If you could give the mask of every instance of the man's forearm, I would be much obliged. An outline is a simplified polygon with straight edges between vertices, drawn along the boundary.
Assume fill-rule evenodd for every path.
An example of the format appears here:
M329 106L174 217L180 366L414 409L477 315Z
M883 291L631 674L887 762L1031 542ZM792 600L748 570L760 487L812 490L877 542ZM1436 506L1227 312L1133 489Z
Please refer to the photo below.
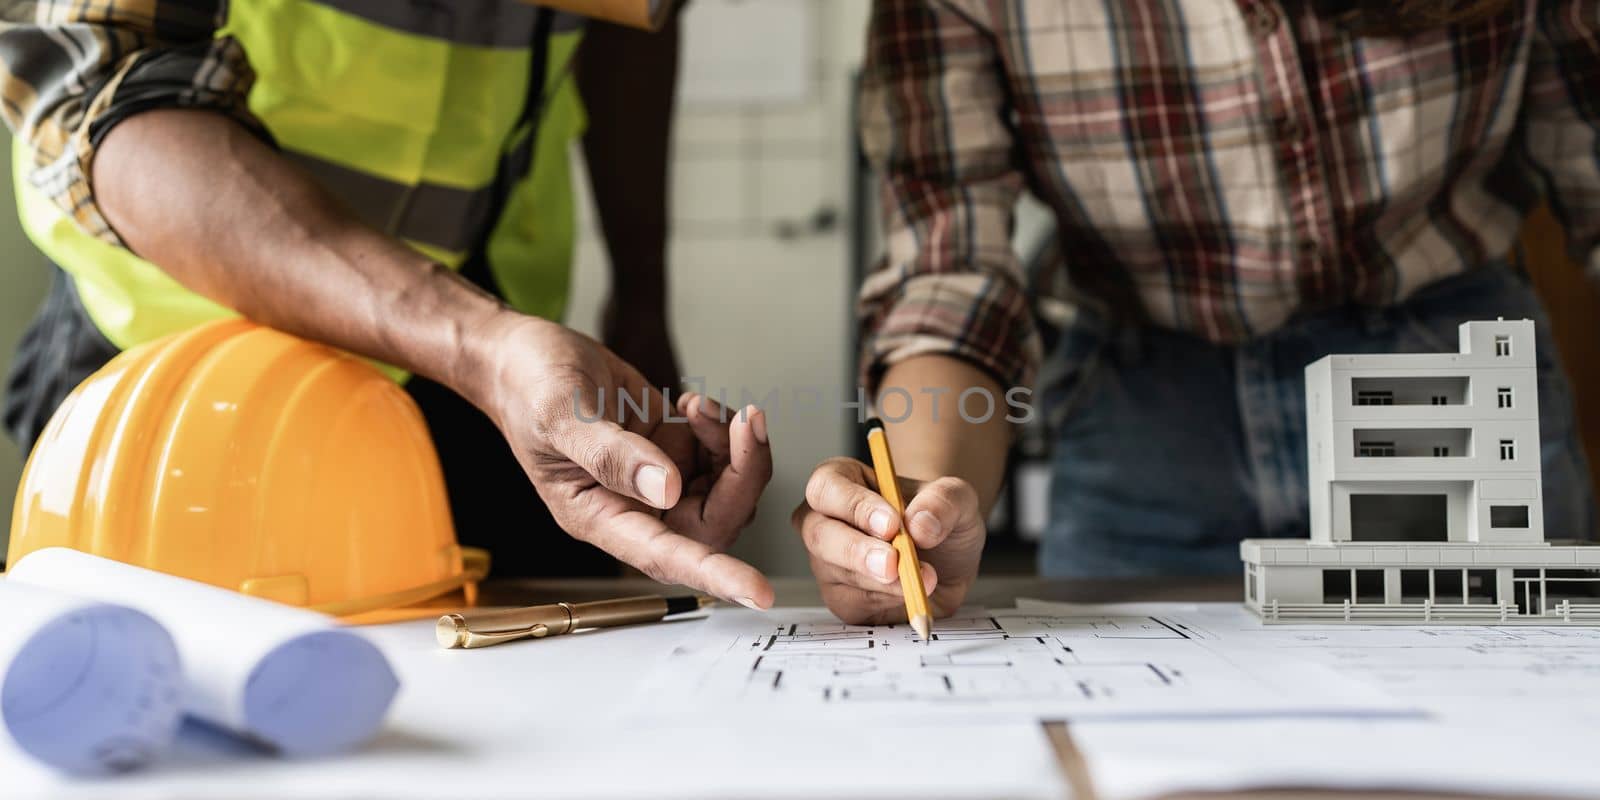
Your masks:
M637 368L656 386L675 387L681 378L668 327L666 257L668 203L667 164L677 67L677 25L675 13L662 30L652 33L601 23L592 23L581 46L577 75L589 118L583 145L594 205L610 259L611 286L601 325L606 345Z
M487 369L479 346L487 330L507 314L501 302L396 240L360 223L297 167L228 118L204 111L155 111L135 116L114 128L102 142L93 164L93 184L103 213L128 246L192 290L264 324L426 375L468 395L476 371Z
M581 47L577 76L589 119L583 145L596 211L612 264L612 301L625 308L659 307L665 298L665 249L668 207L667 170L671 120L675 98L678 54L678 14L673 14L661 31L647 32L604 23L592 23Z
M961 478L976 488L985 517L993 506L1004 479L1005 465L1012 434L1005 397L999 385L986 373L961 360L945 356L929 355L915 357L892 366L883 377L879 395L885 397L883 413L892 419L904 415L901 395L881 395L882 388L897 387L907 390L912 399L912 413L904 422L886 424L900 475L925 481L947 476ZM984 422L968 422L958 407L962 393L970 388L982 388L993 401L993 414ZM973 395L966 410L975 420L991 407Z

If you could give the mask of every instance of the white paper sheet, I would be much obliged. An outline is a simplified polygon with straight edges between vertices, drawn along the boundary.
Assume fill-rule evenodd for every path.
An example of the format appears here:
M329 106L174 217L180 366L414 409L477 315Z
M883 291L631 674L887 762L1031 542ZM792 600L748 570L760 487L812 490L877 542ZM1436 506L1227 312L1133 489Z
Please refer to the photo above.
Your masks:
M1239 659L1209 636L1156 614L1096 612L1069 615L966 612L936 624L932 643L923 644L904 626L846 626L822 609L783 609L767 614L718 608L710 623L666 661L640 695L641 716L699 713L837 723L842 718L923 719L968 722L1007 716L1030 719L1278 714L1394 714L1407 709L1367 686L1314 662L1262 653Z
M79 800L274 800L365 797L426 800L445 797L502 798L705 798L790 797L1060 798L1065 795L1052 749L1036 724L1025 722L965 726L939 734L875 726L819 727L756 719L739 724L696 714L647 728L618 722L632 703L632 690L679 641L705 623L686 620L512 643L479 650L442 650L435 644L431 620L380 626L368 631L402 677L402 688L384 733L366 747L336 759L290 760L269 758L186 728L174 757L112 783L80 781L33 773L7 785L6 800L70 796ZM915 736L917 763L906 763L903 742Z
M186 685L185 709L200 719L292 755L313 755L341 751L369 739L379 728L399 686L383 654L358 632L340 628L321 615L63 548L49 548L29 554L11 568L9 579L138 609L160 622L172 633L184 666Z
M1289 719L1229 721L1225 726L1184 720L1145 725L1088 721L1072 725L1071 733L1087 762L1098 795L1120 800L1194 791L1227 791L1266 788L1378 789L1592 797L1600 785L1600 762L1592 758L1592 732L1600 721L1600 629L1571 627L1483 626L1265 625L1238 604L1138 604L1087 606L1018 599L1018 613L1048 615L1152 613L1214 640L1215 646L1242 660L1264 653L1316 662L1374 687L1426 715L1414 720Z
M0 735L10 747L0 747L0 776L12 773L7 761L25 753L57 769L78 773L105 773L140 767L167 749L176 731L181 714L182 677L177 651L169 634L149 616L125 607L91 601L15 581L0 579Z
M1486 717L1475 723L1451 724L1414 720L1239 720L1223 724L1175 721L1158 724L1095 722L1073 725L1069 732L1086 762L1097 797L1107 800L1137 800L1184 792L1225 792L1269 788L1414 791L1437 793L1469 793L1496 796L1560 796L1593 797L1600 786L1600 764L1594 757L1593 726L1537 724L1523 725Z
M1558 721L1585 723L1600 721L1600 628L1553 626L1265 625L1238 604L1136 604L1108 607L1089 607L1019 599L1018 610L1059 614L1114 611L1161 614L1216 640L1217 646L1246 659L1255 650L1316 662L1369 685L1438 719L1472 721L1492 717L1522 718L1535 714L1547 724Z

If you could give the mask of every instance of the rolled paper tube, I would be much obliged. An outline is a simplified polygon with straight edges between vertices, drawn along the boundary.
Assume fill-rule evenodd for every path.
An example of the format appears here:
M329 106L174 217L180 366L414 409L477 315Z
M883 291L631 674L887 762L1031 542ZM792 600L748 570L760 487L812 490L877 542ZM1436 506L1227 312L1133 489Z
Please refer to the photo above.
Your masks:
M79 774L118 772L142 766L169 748L180 722L184 683L177 650L172 637L155 619L131 608L79 598L15 580L0 580L0 728L21 751L58 770Z
M10 579L109 602L119 602L149 615L170 630L185 668L185 711L213 725L290 755L320 755L348 749L366 741L379 730L399 687L398 681L384 654L358 632L339 627L317 613L239 594L225 589L62 548L48 548L28 554L11 569Z

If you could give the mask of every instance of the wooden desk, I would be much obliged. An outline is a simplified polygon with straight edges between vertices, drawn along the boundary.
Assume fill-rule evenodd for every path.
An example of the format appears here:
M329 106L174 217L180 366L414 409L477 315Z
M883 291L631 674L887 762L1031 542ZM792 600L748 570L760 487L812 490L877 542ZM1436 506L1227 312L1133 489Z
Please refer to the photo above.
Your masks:
M1133 579L1057 580L1015 576L981 577L968 599L971 604L998 608L1011 607L1018 597L1069 602L1098 603L1125 602L1228 602L1242 599L1242 586L1237 579L1187 579L1183 578ZM643 578L491 581L482 588L482 605L523 605L543 602L583 600L662 592L660 585ZM1073 743L1067 725L1058 721L1044 724L1064 776L1076 800L1094 800L1096 794L1088 767ZM1338 800L1358 793L1323 790L1263 790L1237 793L1175 795L1173 800ZM808 578L780 578L773 580L779 606L815 606L822 604L815 582ZM1426 800L1453 795L1406 792L1360 793L1362 800Z

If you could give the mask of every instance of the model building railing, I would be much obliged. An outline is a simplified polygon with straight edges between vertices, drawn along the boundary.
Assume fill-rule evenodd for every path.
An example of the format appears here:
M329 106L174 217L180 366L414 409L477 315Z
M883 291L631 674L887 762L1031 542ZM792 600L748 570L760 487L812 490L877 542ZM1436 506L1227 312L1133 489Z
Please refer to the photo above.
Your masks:
M1313 624L1319 621L1420 623L1499 622L1516 621L1520 613L1517 605L1509 603L1483 604L1437 604L1430 601L1406 604L1367 603L1319 604L1301 604L1283 603L1273 600L1261 605L1261 615L1267 622L1289 622ZM1548 607L1543 617L1553 622L1600 622L1600 604L1576 604L1564 600Z

